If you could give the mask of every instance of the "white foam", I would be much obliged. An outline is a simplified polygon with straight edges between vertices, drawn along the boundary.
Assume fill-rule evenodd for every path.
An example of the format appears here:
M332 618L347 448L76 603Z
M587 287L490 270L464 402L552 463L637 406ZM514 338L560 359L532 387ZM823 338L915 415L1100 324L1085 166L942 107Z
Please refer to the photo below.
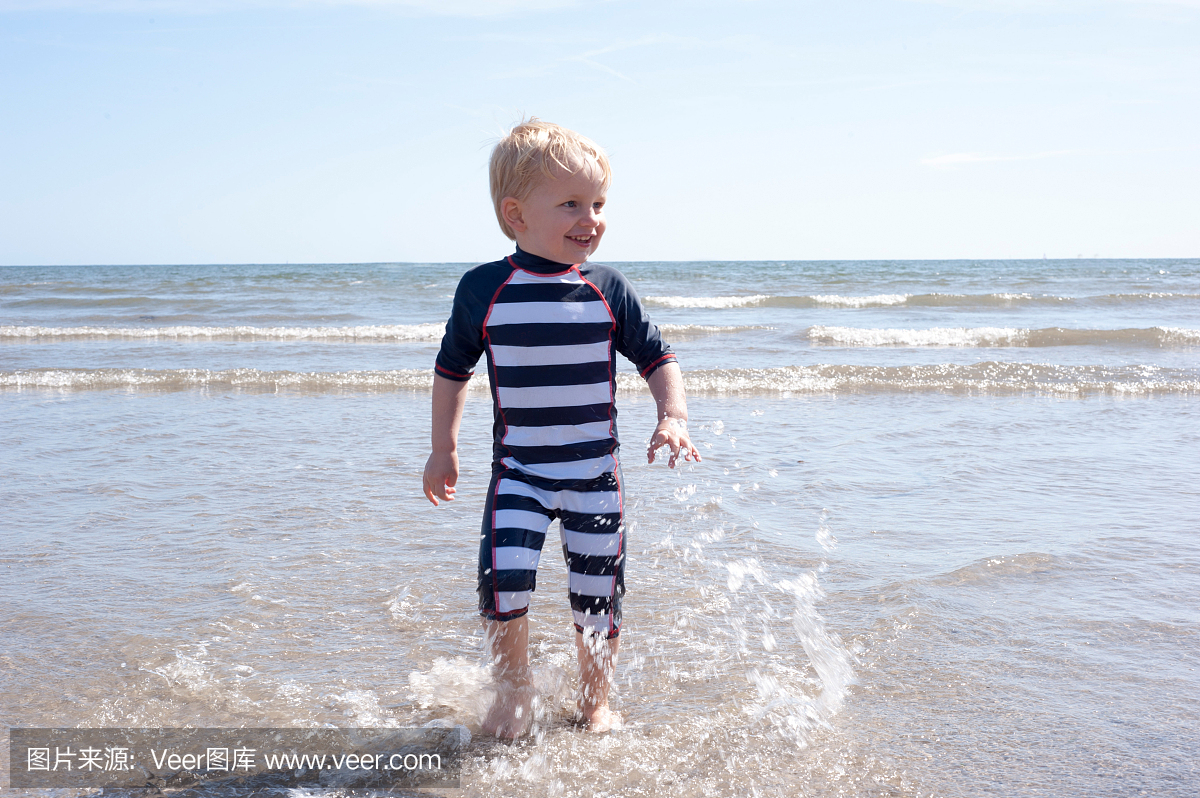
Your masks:
M816 295L810 297L816 304L851 308L895 306L906 303L911 296L906 294L888 294L884 295L862 296Z
M703 308L712 309L760 306L770 299L770 295L752 295L748 296L724 296L708 297L700 296L696 297L680 296L654 296L646 297L645 301L650 304L671 308Z
M427 323L408 325L376 325L345 327L284 327L216 326L120 327L84 326L78 327L0 326L0 339L17 340L56 339L159 339L183 341L226 340L333 341L439 341L444 333L444 324Z
M768 306L777 307L806 307L827 306L852 308L892 306L905 303L910 297L905 294L888 294L884 295L858 296L825 295L793 296L754 295L744 296L654 296L645 298L648 304L671 308L718 309Z
M731 333L739 333L762 330L771 330L776 328L762 325L706 325L674 324L669 323L658 325L661 332L673 337L697 337L705 335L713 335Z
M113 389L168 390L214 389L266 391L291 390L322 392L345 390L361 391L430 390L433 383L433 371L425 369L407 369L384 371L306 372L272 371L245 368L222 370L194 369L41 369L0 372L0 389L109 390ZM488 391L487 375L475 376L470 382L470 390Z
M1200 372L1194 369L1174 369L1145 365L1108 367L1104 366L1064 366L1049 364L987 361L973 364L939 364L908 366L820 365L753 369L723 369L684 371L685 388L689 394L726 395L747 395L762 394L795 395L857 393L932 393L1006 395L1026 393L1065 396L1098 395L1141 396L1163 394L1200 395ZM645 383L633 375L619 374L618 383L622 392L645 392Z
M817 343L828 343L860 347L883 346L936 346L959 347L999 346L1019 346L1028 336L1029 331L1015 328L941 328L919 329L873 329L827 326L815 326L809 329L809 339Z
M1118 366L1061 366L1048 363L991 362L902 366L821 365L750 369L691 370L683 373L688 394L726 395L745 394L773 395L859 393L864 392L905 393L931 392L996 394L1039 393L1062 395L1108 394L1113 395L1200 394L1200 371L1144 365ZM126 390L149 391L207 390L262 392L296 391L308 393L426 391L432 387L433 371L420 369L387 371L289 372L240 369L213 371L198 369L158 370L120 369L47 369L0 372L0 390ZM648 393L647 383L636 374L625 372L617 374L618 392L626 395ZM490 390L486 375L478 375L470 381L470 391L484 394Z
M1080 302L1120 303L1162 299L1194 298L1200 295L1158 292L1084 297L1045 295L1037 296L1029 293L1002 292L985 294L944 294L940 293L906 294L843 295L835 294L795 295L699 296L654 296L646 298L647 304L670 308L718 309L756 307L799 308L835 308L854 309L908 305L920 307L1007 307L1023 304L1051 305Z
M1169 342L1192 345L1200 344L1200 329L1193 329L1169 327L1167 328L1155 328L1161 330L1164 339Z
M1056 327L1037 329L987 327L983 328L876 329L829 326L813 326L807 333L814 343L861 347L890 346L931 347L1038 347L1098 345L1154 347L1195 345L1200 342L1200 330L1183 328L1074 329Z

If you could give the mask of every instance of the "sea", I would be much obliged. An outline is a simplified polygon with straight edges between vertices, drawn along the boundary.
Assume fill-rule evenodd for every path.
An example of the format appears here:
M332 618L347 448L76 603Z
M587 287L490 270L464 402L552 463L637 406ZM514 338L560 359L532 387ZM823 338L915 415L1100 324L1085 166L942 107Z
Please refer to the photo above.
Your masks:
M457 281L469 264L433 263L0 267L0 749L12 728L392 728L451 725L469 729L457 796L1005 796L1194 796L1200 793L1200 259L618 262L680 358L700 463L646 463L656 410L644 383L622 359L618 398L628 529L625 619L612 699L624 728L598 737L572 722L578 684L563 560L548 547L529 618L537 697L530 736L505 744L479 732L494 689L475 608L475 549L490 464L491 407L484 368L471 383L460 442L462 473L455 502L435 508L421 494L421 473L429 451L432 366ZM356 794L354 788L321 783L273 788L277 795ZM66 787L7 791L35 796L88 794ZM234 795L227 786L198 784L182 795ZM0 753L0 784L19 765Z

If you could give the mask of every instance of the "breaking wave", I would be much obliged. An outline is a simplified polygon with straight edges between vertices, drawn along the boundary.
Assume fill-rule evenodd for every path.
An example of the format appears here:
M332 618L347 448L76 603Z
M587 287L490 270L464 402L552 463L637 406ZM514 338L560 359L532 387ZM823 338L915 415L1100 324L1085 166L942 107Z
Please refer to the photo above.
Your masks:
M767 301L775 298L768 295L752 295L750 296L695 297L673 296L653 296L645 298L646 304L672 308L716 308L757 307L761 306Z
M978 395L1042 394L1061 396L1111 395L1132 397L1165 394L1200 395L1200 370L1147 366L1073 366L1026 363L985 362L972 364L943 364L902 366L822 365L764 368L696 370L684 373L686 389L692 395L800 395L866 393L940 393ZM309 372L269 371L248 368L221 370L189 369L35 369L0 372L0 390L121 390L154 391L208 390L267 393L289 391L308 393L424 391L432 387L432 371L423 369L377 371ZM646 394L646 382L633 373L618 374L618 390L623 394ZM487 375L478 375L471 380L469 389L480 394L488 391Z
M113 327L95 326L60 327L0 325L0 341L24 342L103 340L176 341L182 342L233 341L399 342L436 342L441 340L445 329L444 324L427 323L408 325L377 325L346 327L280 327L224 326ZM677 339L688 339L715 335L775 329L765 325L722 325L662 324L659 329Z
M279 327L223 326L117 327L88 326L74 327L0 326L0 340L18 341L49 340L107 340L114 339L226 341L243 340L308 341L359 341L382 342L409 341L439 341L445 330L444 324L429 323L409 325L379 325L344 327Z
M858 307L887 306L904 304L909 297L905 295L852 296L823 295L805 296L778 296L764 295L707 297L667 296L646 297L646 304L670 308L715 309L753 307L793 307L800 308L826 306L843 307Z
M1073 329L1056 327L1039 329L1005 328L990 327L981 328L878 329L826 326L815 326L808 329L808 337L814 343L858 347L891 346L926 347L1042 347L1096 345L1170 348L1200 345L1200 330L1162 327L1107 330Z
M1143 396L1157 394L1200 394L1200 370L1139 366L1109 367L997 362L971 364L942 364L907 366L822 365L772 368L693 371L685 373L686 388L690 394L764 394L930 393L1004 395L1018 394Z
M430 390L432 386L433 371L423 369L376 371L310 372L275 371L246 368L218 370L199 369L37 369L0 372L0 389L23 389L100 390L125 389L171 391L199 389L271 392L282 390L309 392ZM485 375L471 380L471 388L487 390L487 379Z
M703 325L681 324L662 324L658 327L663 333L669 335L672 340L690 339L712 335L739 333L763 330L773 330L773 327L762 325Z
M1082 297L1031 294L1027 293L953 294L930 293L924 294L887 294L856 296L832 295L772 295L722 296L650 296L645 298L645 304L669 308L715 309L773 307L780 308L859 308L904 306L911 307L959 307L1006 308L1024 305L1052 305L1075 304L1114 305L1173 299L1192 300L1200 298L1200 294L1157 292L1144 292Z

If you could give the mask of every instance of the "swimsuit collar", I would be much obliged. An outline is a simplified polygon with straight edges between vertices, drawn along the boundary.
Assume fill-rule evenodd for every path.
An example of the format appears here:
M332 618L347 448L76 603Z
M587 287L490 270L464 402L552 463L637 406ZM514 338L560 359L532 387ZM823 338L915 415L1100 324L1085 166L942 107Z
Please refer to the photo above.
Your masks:
M574 264L562 264L524 251L518 246L515 252L510 258L511 263L520 269L539 274L557 274L569 270Z

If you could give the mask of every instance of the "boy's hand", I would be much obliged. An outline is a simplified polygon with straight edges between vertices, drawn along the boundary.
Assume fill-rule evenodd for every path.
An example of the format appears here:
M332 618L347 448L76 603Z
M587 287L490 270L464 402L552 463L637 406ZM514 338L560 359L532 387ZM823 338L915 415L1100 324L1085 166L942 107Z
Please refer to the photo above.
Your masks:
M423 489L426 496L435 506L439 505L439 498L446 501L453 501L456 490L455 486L459 475L459 465L458 456L456 451L448 452L435 452L431 454L425 466L423 478Z
M688 434L686 422L679 419L668 417L659 422L650 441L648 452L648 463L654 463L657 449L665 445L670 447L671 453L668 463L669 468L674 468L681 451L684 460L698 462L702 459L697 449L692 443Z

